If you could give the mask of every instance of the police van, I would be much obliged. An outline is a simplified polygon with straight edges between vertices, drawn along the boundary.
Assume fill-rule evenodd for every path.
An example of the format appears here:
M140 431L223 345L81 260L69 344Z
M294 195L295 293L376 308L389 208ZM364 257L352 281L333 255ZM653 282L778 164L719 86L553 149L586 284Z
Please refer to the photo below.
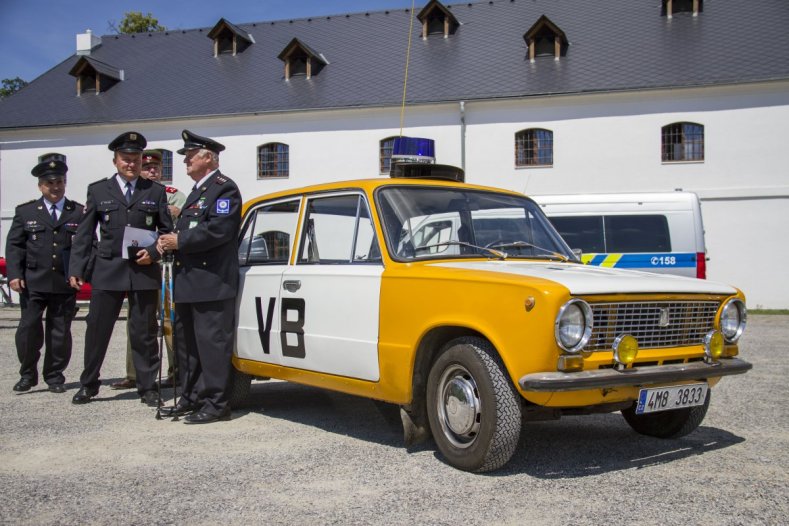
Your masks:
M582 251L581 261L591 265L674 274L706 279L706 252L699 196L692 192L676 191L677 192L555 195L531 195L570 247Z

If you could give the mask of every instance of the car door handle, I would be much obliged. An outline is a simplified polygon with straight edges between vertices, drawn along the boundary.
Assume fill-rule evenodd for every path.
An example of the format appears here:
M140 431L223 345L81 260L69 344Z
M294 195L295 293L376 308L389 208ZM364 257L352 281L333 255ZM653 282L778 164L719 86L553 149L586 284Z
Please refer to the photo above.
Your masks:
M286 291L291 292L295 292L300 289L302 283L298 280L286 280L284 281L283 282L283 287Z

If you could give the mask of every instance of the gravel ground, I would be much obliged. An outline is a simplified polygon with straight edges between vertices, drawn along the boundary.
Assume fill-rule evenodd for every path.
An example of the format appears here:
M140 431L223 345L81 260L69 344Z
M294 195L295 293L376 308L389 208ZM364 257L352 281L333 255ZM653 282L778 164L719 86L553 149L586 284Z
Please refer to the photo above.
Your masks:
M95 402L82 407L70 404L81 369L85 322L79 318L73 325L74 351L65 394L52 394L40 385L21 395L10 390L19 377L13 341L19 311L2 307L0 321L0 523L5 524L383 524L785 524L789 515L789 413L787 402L789 316L751 316L740 354L755 365L747 375L726 378L715 388L709 413L699 430L680 440L660 440L635 435L618 414L565 418L560 421L525 423L520 447L510 463L497 473L478 475L458 471L443 463L431 443L405 449L396 408L363 399L282 382L254 382L249 408L234 412L232 421L202 427L155 419L153 410L140 403L134 391L114 391L104 386ZM124 375L125 326L118 322L103 370L105 384Z

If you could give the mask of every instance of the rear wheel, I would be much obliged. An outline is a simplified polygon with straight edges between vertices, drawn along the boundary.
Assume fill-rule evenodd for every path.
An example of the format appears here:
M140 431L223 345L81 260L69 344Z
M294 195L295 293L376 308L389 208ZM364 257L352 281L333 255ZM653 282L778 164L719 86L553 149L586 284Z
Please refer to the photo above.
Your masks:
M708 390L704 405L700 406L640 415L635 413L636 404L627 409L622 410L622 414L629 425L637 432L644 435L660 438L679 438L692 432L701 424L709 407L711 396L711 390Z
M451 465L462 470L481 472L497 469L509 461L519 441L522 415L519 396L513 387L503 365L492 347L487 341L477 338L460 338L450 343L435 361L429 374L427 386L427 410L432 433L440 451Z

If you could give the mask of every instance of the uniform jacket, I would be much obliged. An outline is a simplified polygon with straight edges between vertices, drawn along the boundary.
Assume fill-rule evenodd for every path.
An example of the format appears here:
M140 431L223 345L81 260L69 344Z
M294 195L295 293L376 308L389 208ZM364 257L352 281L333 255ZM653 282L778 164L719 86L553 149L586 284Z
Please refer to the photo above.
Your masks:
M233 181L216 171L208 180L188 195L176 224L178 235L178 249L175 253L174 280L174 302L199 302L231 299L237 295L239 272L237 246L237 241L241 217L241 196L238 188Z
M20 205L16 209L12 224L7 237L6 251L8 280L24 279L28 290L49 293L77 293L68 284L68 270L72 240L83 217L83 204L66 199L58 221L53 221L44 198L40 198Z
M70 268L70 274L85 279L91 251L91 241L98 225L100 237L96 250L95 265L91 281L92 287L102 290L118 291L159 289L161 276L159 265L137 265L132 259L122 259L124 230L126 226L165 233L172 231L172 223L167 206L167 198L164 186L154 181L139 177L130 203L127 203L114 175L89 185L84 219L80 224L73 243ZM154 244L146 248L153 259L158 260L159 256Z

